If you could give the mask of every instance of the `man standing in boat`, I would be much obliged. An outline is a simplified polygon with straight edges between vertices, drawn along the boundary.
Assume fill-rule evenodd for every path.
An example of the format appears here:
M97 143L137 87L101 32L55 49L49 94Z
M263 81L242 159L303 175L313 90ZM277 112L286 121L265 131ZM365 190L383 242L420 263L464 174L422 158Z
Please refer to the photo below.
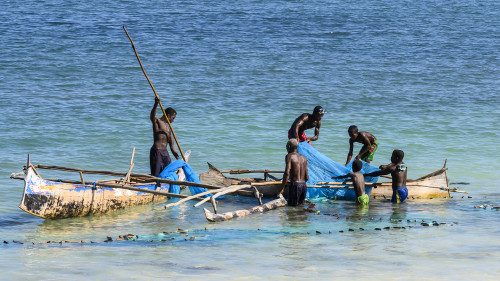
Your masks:
M319 130L321 126L321 120L326 111L322 106L316 106L313 111L313 114L304 113L297 118L293 123L291 127L288 132L288 138L291 139L293 138L297 140L297 142L301 142L306 141L311 145L310 141L316 141L319 136ZM315 127L315 132L314 136L310 138L305 135L304 131L314 127Z
M407 168L404 162L402 162L405 153L401 150L394 150L391 157L391 164L379 166L381 170L363 175L366 177L368 176L373 177L382 175L386 175L390 173L392 177L392 184L393 194L391 200L392 203L401 203L407 198L408 194L408 190L406 185L407 179Z
M302 155L297 152L298 143L296 139L292 138L287 143L286 148L288 152L285 158L286 165L285 170L282 181L282 186L281 190L279 194L282 194L287 183L290 177L291 183L288 193L288 197L287 201L289 206L296 206L301 205L304 203L307 191L307 187L306 182L308 180L308 176L307 161L306 157Z
M348 133L350 137L349 142L350 146L349 151L347 158L346 165L350 162L353 155L353 148L354 142L362 143L363 145L359 153L356 157L356 159L360 159L368 163L370 163L373 159L374 154L377 149L379 144L377 140L374 135L368 132L363 132L365 131L358 132L358 127L352 124L348 129Z
M167 116L163 116L160 118L156 117L156 110L160 100L156 97L155 103L151 111L150 118L153 126L154 142L150 150L150 161L151 175L158 176L163 170L167 166L172 162L167 149L167 144L169 145L172 153L176 159L179 159L179 155L174 144L174 141L171 130L167 122L166 118L168 118L169 122L173 123L176 117L176 111L170 107L165 110Z

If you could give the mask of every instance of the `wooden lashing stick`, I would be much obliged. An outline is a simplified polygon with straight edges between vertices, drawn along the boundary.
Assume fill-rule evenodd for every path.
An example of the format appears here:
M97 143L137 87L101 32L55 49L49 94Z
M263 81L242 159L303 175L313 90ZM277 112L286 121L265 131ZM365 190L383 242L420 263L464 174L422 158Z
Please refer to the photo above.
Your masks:
M217 214L217 204L214 197L212 196L211 195L210 200L214 210L214 213Z
M184 155L171 124L168 118L163 106L157 93L144 68L137 52L134 44L132 39L128 33L124 25L123 28L126 34L130 41L135 54L138 61L143 72L153 91L156 97L157 98L163 114L164 114L165 118L166 119L177 145L179 149L181 155L184 161L187 162Z
M135 152L135 148L134 146L130 162L129 170L128 171L124 178L124 182L129 183L130 181L130 176L132 169L134 165L133 161Z
M43 179L39 173L38 172L34 165L32 165L30 159L30 155L28 154L27 160L26 171L27 173L27 171L31 166L33 170L37 176L41 179Z
M81 172L79 172L81 181L84 186L85 184L85 182L83 177L83 173Z
M263 195L261 194L257 188L258 187L252 186L253 192L255 197L258 199L259 205L262 205L262 199L261 199Z

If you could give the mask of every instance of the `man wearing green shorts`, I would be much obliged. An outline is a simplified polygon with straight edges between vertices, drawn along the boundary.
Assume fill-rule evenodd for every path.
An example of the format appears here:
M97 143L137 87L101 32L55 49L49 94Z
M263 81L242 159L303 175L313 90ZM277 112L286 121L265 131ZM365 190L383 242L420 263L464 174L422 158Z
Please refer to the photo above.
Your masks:
M356 205L364 207L369 205L369 196L365 190L365 182L363 174L359 171L363 168L363 163L357 159L353 161L352 168L353 172L345 175L336 177L332 177L332 179L344 179L350 177L352 180L354 189L356 196Z
M346 166L350 162L353 154L353 146L354 142L362 143L363 146L359 153L355 158L360 159L368 163L370 163L373 159L374 154L377 149L379 144L375 136L368 132L363 131L359 132L357 126L353 125L349 127L348 132L350 137L349 141L350 147L349 152L347 157Z

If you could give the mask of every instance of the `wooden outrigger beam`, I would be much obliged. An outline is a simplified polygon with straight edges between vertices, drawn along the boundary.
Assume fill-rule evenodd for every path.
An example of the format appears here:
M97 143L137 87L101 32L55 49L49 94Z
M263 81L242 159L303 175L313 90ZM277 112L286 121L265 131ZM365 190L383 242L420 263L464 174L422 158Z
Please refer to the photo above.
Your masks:
M58 170L62 171L79 172L86 174L97 174L102 175L119 176L125 177L128 173L110 171L104 170L89 170L77 168L73 168L60 166L51 166L39 164L37 165L33 165L34 168L41 169ZM150 179L155 177L147 174L131 173L130 174L131 177L141 178L145 178Z
M200 183L184 181L177 181L159 178L151 175L134 173L130 173L130 177L133 178L139 179L145 182L155 182L171 184L176 185L180 185L196 187L211 189L221 189L225 187L209 185ZM115 176L120 176L122 177L127 176L127 173L115 172L111 171L99 170L88 170L76 168L72 168L59 166L50 166L37 164L32 167L41 169L45 169L76 172L87 174L95 174ZM25 179L23 178L13 177L19 179Z
M219 171L222 173L238 174L251 173L284 173L284 171L265 170L241 170L237 169L239 170L233 170Z
M281 207L285 206L288 203L280 193L279 198L262 205L254 207L248 210L239 210L231 212L228 212L220 214L215 214L209 211L208 209L204 208L205 215L207 220L211 222L217 222L226 221L237 217L241 217L256 213L261 213Z
M419 181L418 180L433 176L449 169L445 167L441 168L443 169L438 170L427 175L421 177L415 180L415 181ZM446 166L446 163L445 164Z
M190 196L185 195L166 192L162 191L158 191L142 188L135 187L128 184L118 184L110 183L107 181L102 181L100 182L99 181L95 182L95 187L101 187L118 188L147 193L148 193L170 197L181 198L186 198ZM81 184L80 181L69 180L53 179L44 179L48 181L67 183L74 184ZM14 174L10 176L13 179L19 179L23 180L25 178ZM87 182L87 185L94 185L94 183ZM202 199L196 198L192 198L195 200L200 200Z
M424 187L440 189L445 190L452 192L463 193L467 193L469 192L459 190L455 187L447 187L434 185L430 185L414 183L408 180L407 185L409 187ZM338 186L345 185L343 186L348 185L352 186L352 182L319 182L318 181L317 186L307 186L310 187L316 187L321 188L326 187L324 188L332 187L329 185L340 185ZM390 182L384 182L380 183L365 183L365 186L372 186L376 188L378 186L385 186L392 185L392 183ZM433 174L429 174L430 176L435 175L435 173L431 173Z

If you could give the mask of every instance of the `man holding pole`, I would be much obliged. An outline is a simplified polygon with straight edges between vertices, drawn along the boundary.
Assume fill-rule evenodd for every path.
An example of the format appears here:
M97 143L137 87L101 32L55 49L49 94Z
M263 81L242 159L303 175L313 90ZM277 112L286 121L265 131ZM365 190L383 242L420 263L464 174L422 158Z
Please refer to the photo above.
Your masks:
M165 112L166 116L164 115L160 118L156 117L156 111L157 107L160 102L159 98L155 98L155 103L151 111L150 118L153 126L154 142L150 150L150 159L151 175L158 176L162 172L164 168L170 164L171 160L167 148L167 144L169 145L172 153L176 159L179 159L179 155L174 144L174 140L171 129L167 122L172 123L176 117L176 111L172 108L167 108Z

